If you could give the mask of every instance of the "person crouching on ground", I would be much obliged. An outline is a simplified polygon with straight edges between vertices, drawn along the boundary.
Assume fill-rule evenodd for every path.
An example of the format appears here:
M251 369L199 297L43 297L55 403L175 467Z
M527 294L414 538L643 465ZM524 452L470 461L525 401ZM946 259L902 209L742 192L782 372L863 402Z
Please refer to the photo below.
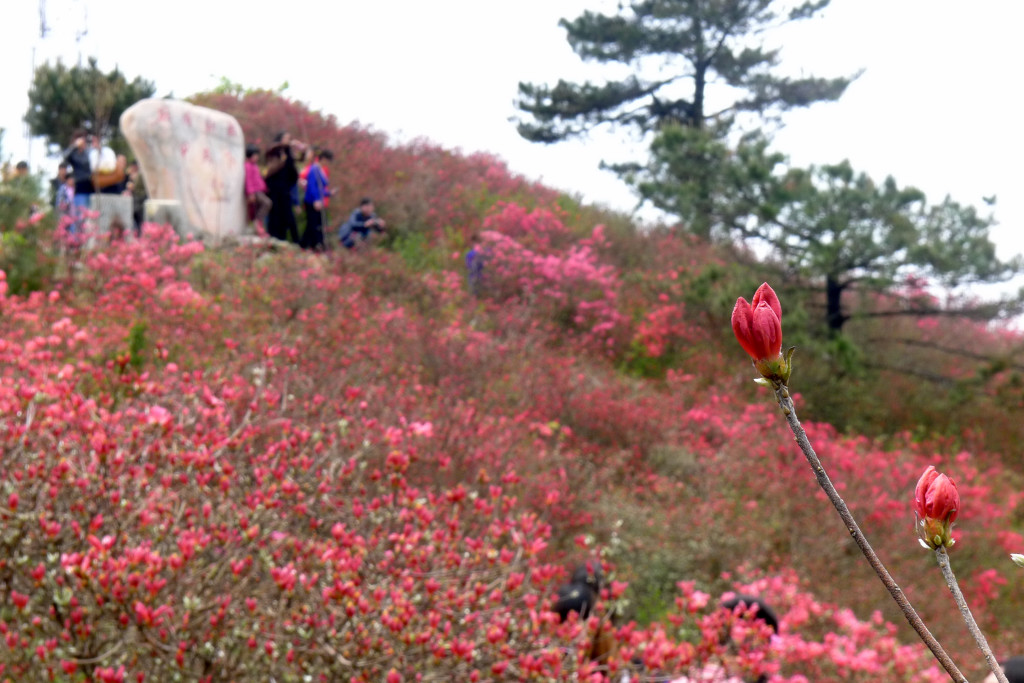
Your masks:
M373 200L365 196L360 202L359 206L354 210L349 218L339 229L339 239L342 245L350 249L354 248L356 244L368 240L370 231L383 232L386 228L386 222L376 215Z

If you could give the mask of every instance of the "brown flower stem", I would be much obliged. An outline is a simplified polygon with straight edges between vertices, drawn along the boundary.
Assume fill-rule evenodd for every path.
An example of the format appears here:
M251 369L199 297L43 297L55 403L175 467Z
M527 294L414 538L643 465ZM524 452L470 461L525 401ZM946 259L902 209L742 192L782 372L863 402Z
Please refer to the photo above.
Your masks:
M935 550L936 559L949 589L952 594L967 627L983 654L989 667L995 676L999 683L1008 683L1006 676L993 654L984 635L978 626L965 600L951 567L948 555L944 546Z
M811 467L820 486L839 514L855 542L910 624L938 661L956 683L969 683L965 677L956 666L948 654L928 629L901 589L881 562L856 522L852 514L830 480L797 417L794 403L786 386L780 382L775 382L774 386L776 397L800 448Z

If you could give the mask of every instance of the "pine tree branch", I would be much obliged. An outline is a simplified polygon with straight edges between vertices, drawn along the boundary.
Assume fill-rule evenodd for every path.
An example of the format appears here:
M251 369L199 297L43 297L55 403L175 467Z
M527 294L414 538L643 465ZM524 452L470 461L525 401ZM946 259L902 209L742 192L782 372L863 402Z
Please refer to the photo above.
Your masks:
M1010 362L1008 358L1010 354L1002 355L986 355L959 348L949 347L933 342L920 339L891 337L874 337L867 340L868 344L890 343L921 348L928 348L943 353L985 362L1005 362L1005 367L1024 371L1024 365Z
M897 366L866 360L861 363L864 368L889 372L915 377L940 385L951 387L956 383L953 378L935 373L912 368L902 365Z
M976 318L980 316L991 317L996 304L972 308L950 309L944 308L898 309L879 311L860 311L855 315L859 318L879 318L905 316L928 317L953 317Z

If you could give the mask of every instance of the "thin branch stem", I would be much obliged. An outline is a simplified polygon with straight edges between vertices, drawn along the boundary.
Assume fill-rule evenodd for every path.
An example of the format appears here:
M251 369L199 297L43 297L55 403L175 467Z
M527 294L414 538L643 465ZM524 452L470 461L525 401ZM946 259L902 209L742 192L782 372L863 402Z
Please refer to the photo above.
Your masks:
M989 667L999 683L1008 683L1006 676L993 654L984 635L978 626L965 600L951 567L948 555L944 546L935 550L936 559L949 589L952 594L967 627L983 654Z
M928 629L901 589L881 562L856 522L852 514L830 480L797 417L794 404L787 387L780 382L775 382L776 397L800 448L811 467L819 484L841 517L849 532L867 560L900 608L907 620L938 661L956 683L969 683L940 644Z

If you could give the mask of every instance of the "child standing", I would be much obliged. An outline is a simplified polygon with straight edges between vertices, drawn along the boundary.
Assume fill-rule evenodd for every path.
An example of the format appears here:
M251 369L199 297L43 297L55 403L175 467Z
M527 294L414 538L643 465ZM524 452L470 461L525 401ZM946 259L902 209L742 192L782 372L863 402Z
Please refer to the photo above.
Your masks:
M57 189L55 201L55 206L62 217L67 217L74 220L75 179L69 170L62 183Z
M266 192L267 186L260 172L258 165L260 151L256 145L249 144L246 148L245 175L245 190L250 221L253 221L254 228L261 229L265 218L270 211L272 203Z

